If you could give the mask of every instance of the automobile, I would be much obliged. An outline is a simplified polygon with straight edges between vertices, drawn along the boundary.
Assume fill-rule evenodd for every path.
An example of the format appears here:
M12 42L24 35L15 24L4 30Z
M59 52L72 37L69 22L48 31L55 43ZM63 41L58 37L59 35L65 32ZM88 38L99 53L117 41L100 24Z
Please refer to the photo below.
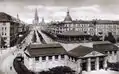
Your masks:
M18 53L16 58L18 62L23 62L24 58L20 52L19 55Z

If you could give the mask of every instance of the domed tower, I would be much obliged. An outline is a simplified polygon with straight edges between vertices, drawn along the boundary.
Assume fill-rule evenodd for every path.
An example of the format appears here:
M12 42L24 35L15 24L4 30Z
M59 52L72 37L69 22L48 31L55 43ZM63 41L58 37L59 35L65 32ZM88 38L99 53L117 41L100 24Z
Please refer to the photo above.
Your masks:
M69 13L69 10L67 10L67 14L64 20L66 22L71 22L72 20L72 19Z

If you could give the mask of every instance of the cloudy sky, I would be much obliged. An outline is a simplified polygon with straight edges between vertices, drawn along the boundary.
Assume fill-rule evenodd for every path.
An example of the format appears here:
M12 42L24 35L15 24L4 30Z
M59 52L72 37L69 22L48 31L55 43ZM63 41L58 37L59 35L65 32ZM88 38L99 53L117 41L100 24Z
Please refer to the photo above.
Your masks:
M33 17L34 19L34 12L36 7L38 9L39 21L41 21L41 19L43 16L46 22L52 21L56 20L54 21L59 21L63 20L66 14L67 9L71 10L70 11L70 14L74 20L77 19L91 20L92 19L104 19L115 20L119 20L119 0L0 0L0 12L5 12L15 17L16 17L17 14L19 14L20 19L28 23L32 23Z

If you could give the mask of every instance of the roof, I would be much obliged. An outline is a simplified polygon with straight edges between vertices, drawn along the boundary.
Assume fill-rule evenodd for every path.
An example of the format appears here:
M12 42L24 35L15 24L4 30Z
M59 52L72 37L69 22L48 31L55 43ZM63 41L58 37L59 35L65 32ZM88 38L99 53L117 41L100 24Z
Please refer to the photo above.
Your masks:
M0 21L11 21L12 19L13 18L9 15L3 12L0 12Z
M81 45L77 47L72 50L71 49L68 53L73 56L80 57L84 56L93 51L93 49L89 47L86 47Z
M61 35L74 36L85 35L89 35L87 34L79 31L75 31L71 30L72 31L67 31L60 34Z
M29 44L28 51L31 57L40 56L47 56L58 55L67 54L66 50L59 44L31 44L30 46Z
M20 20L6 13L2 12L0 12L0 22L18 22L24 24L22 23L25 23Z
M84 56L85 58L90 57L100 56L104 56L106 55L96 51L91 51L93 52L87 54L87 55Z
M119 24L119 21L114 21L114 20L73 20L71 21L71 19L70 19L70 22L61 21L61 22L55 22L52 25L63 25L63 24L90 24L89 26L91 25L91 26L93 26L92 24L98 25L99 24L100 25L100 24L103 24L104 25L104 24L107 25L107 24L109 25L109 24ZM68 18L67 20L69 20L70 17L69 16L66 16L65 18ZM65 19L66 20L66 19Z
M93 45L100 44L111 44L111 42L107 41L94 41L90 43L93 43Z
M81 45L77 47L72 50L69 51L69 53L75 56L79 57L83 57L89 53L93 51L99 52L100 53L105 54L105 51L113 51L118 50L118 47L111 43L107 41L99 41L95 42L91 42L93 43L93 47L92 48L90 47L81 46Z
M57 43L58 44L30 44L27 49L28 53L29 53L30 57L41 56L47 56L60 55L65 54L79 58L87 57L89 56L87 55L92 55L88 57L91 57L93 55L91 53L95 52L99 54L97 55L96 53L96 56L100 56L98 55L103 56L105 56L102 54L105 54L105 51L113 51L118 50L118 47L111 43L106 41L98 41L96 42L92 42L93 46L92 44L92 47L88 47L83 45L80 45L73 49L69 51L66 51L61 45Z
M119 24L119 21L107 20L95 20L96 22L96 24Z
M113 51L118 50L118 47L116 45L109 43L111 44L107 43L104 43L106 44L93 44L93 48L96 52L97 51L101 53L105 53L105 51Z

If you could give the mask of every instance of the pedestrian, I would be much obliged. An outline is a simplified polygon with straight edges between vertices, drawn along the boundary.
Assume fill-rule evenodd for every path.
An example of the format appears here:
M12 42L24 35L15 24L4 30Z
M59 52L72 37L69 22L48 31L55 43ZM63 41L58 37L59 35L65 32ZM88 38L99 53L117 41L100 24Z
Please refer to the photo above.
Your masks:
M10 66L10 70L12 70L12 66Z
M14 51L12 54L14 55Z

